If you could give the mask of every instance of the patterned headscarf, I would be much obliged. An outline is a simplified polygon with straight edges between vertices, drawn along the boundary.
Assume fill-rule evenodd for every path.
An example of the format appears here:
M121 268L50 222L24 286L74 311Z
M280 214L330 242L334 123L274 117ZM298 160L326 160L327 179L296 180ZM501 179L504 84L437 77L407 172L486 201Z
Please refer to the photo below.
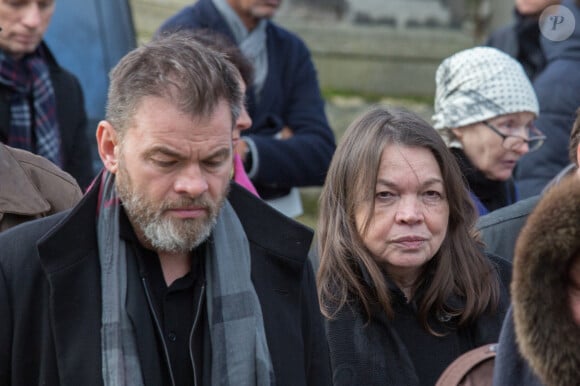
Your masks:
M436 93L433 120L434 127L439 130L460 127L490 119L501 115L519 112L532 112L536 117L539 113L539 106L534 90L521 65L508 55L494 48L486 47L475 47L455 54L449 57L442 62L436 72Z

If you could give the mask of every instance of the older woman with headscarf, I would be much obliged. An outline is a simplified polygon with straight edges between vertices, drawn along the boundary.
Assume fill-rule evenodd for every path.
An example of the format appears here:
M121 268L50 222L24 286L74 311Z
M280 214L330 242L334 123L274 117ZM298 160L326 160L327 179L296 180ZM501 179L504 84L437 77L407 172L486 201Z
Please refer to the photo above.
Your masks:
M532 86L520 64L508 55L496 49L488 47L476 47L456 53L443 61L436 72L436 88L434 126L441 134L457 160L469 186L472 197L481 215L493 210L506 206L518 200L518 194L512 176L519 159L527 153L536 150L542 145L545 138L533 123L539 112L538 102Z
M508 289L511 267L502 259L485 255L471 232L477 215L456 162L438 133L425 121L413 114L393 109L376 108L359 117L345 132L334 156L321 194L318 233L320 264L318 282L322 311L326 318L334 385L433 385L446 367L461 354L473 348L496 341L509 300Z

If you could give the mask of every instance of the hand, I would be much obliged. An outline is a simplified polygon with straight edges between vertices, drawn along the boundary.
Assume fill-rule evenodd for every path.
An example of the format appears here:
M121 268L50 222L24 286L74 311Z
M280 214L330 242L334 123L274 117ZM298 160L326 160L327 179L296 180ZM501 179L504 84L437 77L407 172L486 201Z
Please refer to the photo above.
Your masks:
M276 138L278 139L285 140L291 138L293 135L293 131L287 126L285 126L281 131L277 133Z

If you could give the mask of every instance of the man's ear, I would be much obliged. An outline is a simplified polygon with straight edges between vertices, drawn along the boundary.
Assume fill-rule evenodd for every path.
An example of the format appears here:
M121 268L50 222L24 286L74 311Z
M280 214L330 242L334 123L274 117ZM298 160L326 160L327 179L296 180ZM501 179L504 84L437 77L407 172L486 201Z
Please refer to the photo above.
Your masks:
M119 145L119 137L117 132L114 128L108 121L103 120L99 122L96 133L97 142L99 155L106 169L110 172L114 174L118 171L118 158L117 153L115 150Z

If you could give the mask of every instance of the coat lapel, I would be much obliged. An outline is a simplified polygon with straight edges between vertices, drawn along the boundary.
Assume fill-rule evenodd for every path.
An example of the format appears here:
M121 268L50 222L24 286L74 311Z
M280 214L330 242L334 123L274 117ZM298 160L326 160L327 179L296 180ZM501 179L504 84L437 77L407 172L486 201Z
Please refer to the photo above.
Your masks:
M101 308L100 270L96 237L95 220L97 197L97 189L92 189L75 209L38 242L39 257L51 289L50 298L50 316L53 332L58 369L63 385L102 385L100 340Z

